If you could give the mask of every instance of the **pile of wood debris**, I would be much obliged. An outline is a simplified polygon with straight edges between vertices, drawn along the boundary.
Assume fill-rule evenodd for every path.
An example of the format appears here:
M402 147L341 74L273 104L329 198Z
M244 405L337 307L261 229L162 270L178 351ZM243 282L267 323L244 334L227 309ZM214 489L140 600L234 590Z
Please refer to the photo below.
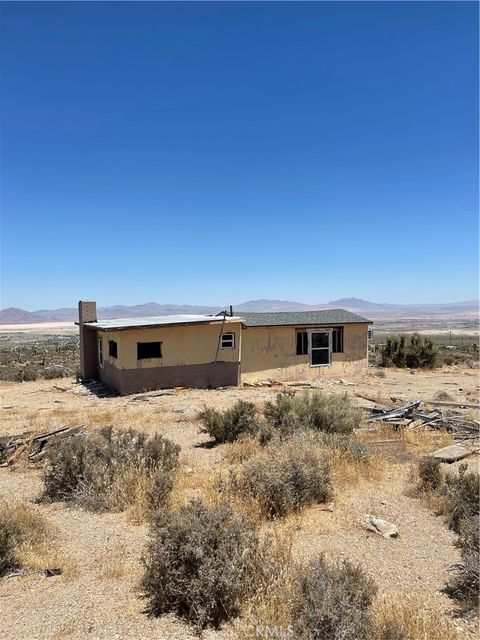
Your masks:
M88 396L95 396L99 398L103 398L118 395L114 391L101 381L93 379L91 380L81 379L69 387L63 387L58 385L54 385L53 388L59 391L77 395Z
M4 436L0 438L0 466L6 467L15 463L24 458L31 462L37 462L43 460L47 452L49 446L62 439L67 438L81 436L85 433L85 428L81 426L71 428L66 426L56 430L38 435L34 435L30 433L25 433L21 435L11 436Z
M367 421L372 422L382 421L390 424L395 428L406 428L415 429L427 427L446 430L452 432L454 439L474 439L480 437L480 421L472 419L461 412L443 409L447 406L452 407L480 409L480 405L449 402L426 401L422 403L436 408L431 409L421 409L422 400L415 400L401 407L393 408L378 405L368 408L370 415ZM405 399L391 396L392 402L397 402Z

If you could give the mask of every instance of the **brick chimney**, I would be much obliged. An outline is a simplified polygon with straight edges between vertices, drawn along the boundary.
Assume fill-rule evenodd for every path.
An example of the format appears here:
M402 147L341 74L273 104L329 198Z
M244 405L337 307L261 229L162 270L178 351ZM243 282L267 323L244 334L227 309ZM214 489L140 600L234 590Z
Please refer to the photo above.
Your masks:
M98 376L97 360L97 332L93 329L87 328L86 324L97 321L96 305L96 301L84 301L80 300L78 304L79 320L80 348L80 374L83 379L95 378Z
M86 322L96 322L97 318L96 305L96 301L84 301L80 300L78 304L79 320L80 325Z

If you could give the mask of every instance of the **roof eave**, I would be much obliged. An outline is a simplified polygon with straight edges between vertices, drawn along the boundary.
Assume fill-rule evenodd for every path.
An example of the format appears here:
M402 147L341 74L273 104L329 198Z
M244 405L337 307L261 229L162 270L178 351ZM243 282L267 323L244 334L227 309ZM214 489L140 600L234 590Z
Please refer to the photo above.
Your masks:
M107 332L112 331L118 331L142 329L147 329L167 327L188 326L192 326L209 324L218 325L223 323L223 318L209 320L204 321L184 322L151 324L139 325L117 326L102 327L97 325L93 326L93 323L83 323L82 326L99 331ZM227 320L226 324L234 323L238 323L242 322L238 319L233 321ZM74 323L80 326L79 322Z

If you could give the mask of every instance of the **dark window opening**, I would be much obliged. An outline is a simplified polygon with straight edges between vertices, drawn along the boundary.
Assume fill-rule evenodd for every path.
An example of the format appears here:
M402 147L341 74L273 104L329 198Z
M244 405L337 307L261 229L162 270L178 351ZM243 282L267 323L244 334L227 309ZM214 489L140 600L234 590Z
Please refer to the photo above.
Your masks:
M332 353L343 353L343 327L342 327L332 329Z
M307 332L297 332L296 337L296 355L308 355L308 336Z
M322 365L326 365L330 364L330 359L329 352L328 348L321 348L312 350L311 355L311 364L315 366Z
M229 348L235 348L235 334L233 333L223 333L221 337L221 347L222 349Z
M162 357L161 348L161 342L147 342L143 343L139 342L137 344L137 359L160 358Z
M118 357L117 353L118 354L117 342L113 340L109 340L109 356L112 357L116 358Z

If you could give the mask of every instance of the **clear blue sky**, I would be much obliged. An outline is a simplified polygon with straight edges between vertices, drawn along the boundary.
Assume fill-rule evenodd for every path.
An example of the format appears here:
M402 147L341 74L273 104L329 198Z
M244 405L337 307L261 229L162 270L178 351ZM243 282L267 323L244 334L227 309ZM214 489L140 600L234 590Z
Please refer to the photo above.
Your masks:
M440 302L477 298L478 218L478 6L477 2L267 3L2 3L2 307L49 308L74 305L79 297L94 298L101 305L144 302L225 304L263 297L318 303L352 295L378 302Z

